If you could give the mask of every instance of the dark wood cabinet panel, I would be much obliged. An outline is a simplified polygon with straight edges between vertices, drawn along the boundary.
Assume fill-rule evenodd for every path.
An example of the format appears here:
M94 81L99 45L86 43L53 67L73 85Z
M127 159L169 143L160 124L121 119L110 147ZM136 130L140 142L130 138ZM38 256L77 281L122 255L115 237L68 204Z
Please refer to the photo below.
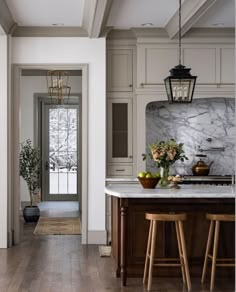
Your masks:
M122 227L120 214L122 204L121 200L125 201L126 206L126 244L124 252L126 256L127 272L127 276L143 276L144 263L149 226L149 222L145 218L145 212L151 212L156 213L160 212L164 213L173 212L186 212L188 216L187 220L184 224L184 229L191 276L201 276L209 227L209 221L205 218L206 213L234 213L234 199L142 199L120 199L112 196L112 248L113 254L119 277L120 265L120 255L122 254L121 243ZM156 249L156 256L163 257L178 258L178 249L174 224L169 222L158 223L157 230L158 235ZM235 249L235 223L221 223L218 257L234 257ZM158 276L180 276L181 272L179 268L162 268L158 270ZM234 274L233 269L223 269L217 268L217 275L224 274Z

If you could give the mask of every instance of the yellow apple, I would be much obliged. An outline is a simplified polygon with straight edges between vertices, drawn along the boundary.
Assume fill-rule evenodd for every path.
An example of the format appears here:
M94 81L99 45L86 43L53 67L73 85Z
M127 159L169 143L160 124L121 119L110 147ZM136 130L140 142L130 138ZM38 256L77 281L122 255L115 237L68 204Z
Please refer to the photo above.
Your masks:
M160 177L160 173L156 173L155 172L154 177L159 178Z
M152 174L150 173L151 172L147 173L145 177L148 178L153 178Z
M138 177L143 178L146 176L146 172L139 172L138 175Z

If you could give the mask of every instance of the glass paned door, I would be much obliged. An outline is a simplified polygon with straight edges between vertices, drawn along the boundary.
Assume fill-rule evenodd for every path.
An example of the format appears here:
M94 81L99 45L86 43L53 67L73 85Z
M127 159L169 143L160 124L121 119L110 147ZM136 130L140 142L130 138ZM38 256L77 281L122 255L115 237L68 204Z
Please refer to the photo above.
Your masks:
M44 171L43 180L43 198L46 200L78 200L79 173L78 152L79 154L78 147L79 143L78 134L78 106L74 106L70 105L66 106L62 106L44 105L44 120L43 143L42 147L43 151L43 167Z

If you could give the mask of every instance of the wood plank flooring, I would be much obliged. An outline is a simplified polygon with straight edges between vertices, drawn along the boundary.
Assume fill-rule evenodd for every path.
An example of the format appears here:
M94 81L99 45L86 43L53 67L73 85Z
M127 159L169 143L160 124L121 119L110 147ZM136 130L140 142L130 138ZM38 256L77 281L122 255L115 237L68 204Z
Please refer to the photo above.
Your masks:
M22 219L22 243L12 248L0 250L0 292L26 292L30 291L39 292L100 292L109 291L116 292L120 291L125 292L137 292L146 291L146 287L143 286L142 279L138 278L128 279L127 287L121 288L120 283L120 279L115 278L115 271L112 262L112 258L108 257L101 258L99 255L98 245L81 245L81 236L73 235L62 236L58 235L48 236L32 235L36 224L25 224ZM153 278L153 284L152 291L161 291L172 292L187 291L183 285L181 278ZM235 291L234 279L217 279L214 291L231 292ZM192 278L192 291L200 292L209 291L209 279L207 279L207 284L202 287L198 278Z

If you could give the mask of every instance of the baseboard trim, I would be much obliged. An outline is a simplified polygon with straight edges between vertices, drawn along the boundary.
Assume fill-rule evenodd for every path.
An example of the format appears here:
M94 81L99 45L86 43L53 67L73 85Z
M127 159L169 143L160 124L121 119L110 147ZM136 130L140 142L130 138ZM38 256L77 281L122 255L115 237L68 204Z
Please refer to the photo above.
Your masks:
M95 231L88 231L88 241L87 239L88 244L106 244L107 240L107 234L106 230L102 230L98 231L97 230Z

